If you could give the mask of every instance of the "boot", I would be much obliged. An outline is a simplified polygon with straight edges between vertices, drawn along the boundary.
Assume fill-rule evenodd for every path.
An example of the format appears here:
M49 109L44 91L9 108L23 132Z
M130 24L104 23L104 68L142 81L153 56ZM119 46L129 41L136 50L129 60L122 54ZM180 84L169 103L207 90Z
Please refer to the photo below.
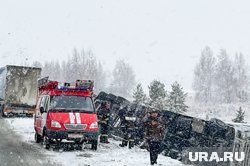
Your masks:
M100 138L100 143L105 143L105 136L101 135Z
M129 140L129 149L130 149L134 147L134 140Z
M106 135L103 134L102 136L103 138L103 142L101 143L105 143L108 144L109 143L108 139L108 135L104 134Z
M124 147L127 146L128 141L127 140L123 140L121 145L120 143L119 145L120 147Z
M110 143L108 140L108 136L104 136L104 143Z

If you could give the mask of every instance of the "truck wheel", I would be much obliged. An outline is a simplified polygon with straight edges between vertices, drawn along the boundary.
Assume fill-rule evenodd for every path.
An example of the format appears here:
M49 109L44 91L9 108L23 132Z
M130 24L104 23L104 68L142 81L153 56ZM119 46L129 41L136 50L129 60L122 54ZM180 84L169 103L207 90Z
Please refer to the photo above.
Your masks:
M0 117L4 117L2 115L3 110L2 112L2 105L0 103Z
M39 134L35 133L35 141L36 143L40 143L42 140L42 138Z
M93 150L97 150L97 143L98 145L97 140L93 140L91 144L91 149Z
M4 111L4 104L2 105L0 105L0 113L2 117L6 117L6 114L5 116L3 109Z
M43 146L45 149L49 149L50 147L50 141L46 133L46 131L44 131L43 138Z
M26 112L26 117L32 118L33 116L33 114L27 113Z
M220 119L212 118L210 121L220 127L224 129L227 129L227 125L222 121Z

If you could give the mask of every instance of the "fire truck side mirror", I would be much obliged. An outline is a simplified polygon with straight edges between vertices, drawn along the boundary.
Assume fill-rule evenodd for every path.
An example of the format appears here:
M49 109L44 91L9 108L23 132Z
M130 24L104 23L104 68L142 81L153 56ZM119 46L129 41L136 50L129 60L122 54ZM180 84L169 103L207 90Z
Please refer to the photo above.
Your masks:
M40 113L43 114L45 112L44 107L40 107Z

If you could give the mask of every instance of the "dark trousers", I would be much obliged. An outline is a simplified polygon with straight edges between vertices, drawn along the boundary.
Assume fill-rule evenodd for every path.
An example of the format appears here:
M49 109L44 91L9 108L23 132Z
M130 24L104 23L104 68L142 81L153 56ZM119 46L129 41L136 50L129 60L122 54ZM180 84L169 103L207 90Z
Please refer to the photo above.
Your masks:
M149 140L148 142L150 155L150 160L151 164L156 164L157 162L158 155L161 149L161 143L158 141Z
M123 131L124 133L123 132L123 137L122 144L119 146L123 147L127 146L129 143L129 147L130 149L134 147L134 138L135 132L134 134L134 129L127 129Z
M103 134L108 134L109 127L108 124L103 123L101 124L100 125L100 133Z
M103 123L104 124L100 124L100 142L103 143L107 143L108 141L108 136L109 126L108 125Z
M132 135L127 134L125 135L124 136L122 142L123 143L119 146L125 147L123 146L127 146L128 143L129 145L130 150L133 146L134 148L134 136Z

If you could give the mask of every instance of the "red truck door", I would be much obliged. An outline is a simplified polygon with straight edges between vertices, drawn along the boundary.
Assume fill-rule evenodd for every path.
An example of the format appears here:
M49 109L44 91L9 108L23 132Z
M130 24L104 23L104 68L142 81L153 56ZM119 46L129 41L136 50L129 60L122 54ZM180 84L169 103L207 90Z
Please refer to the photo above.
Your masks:
M38 134L41 135L43 134L43 128L46 124L47 113L48 109L49 98L51 97L48 96L42 96L38 101L36 110L35 121L35 129Z

